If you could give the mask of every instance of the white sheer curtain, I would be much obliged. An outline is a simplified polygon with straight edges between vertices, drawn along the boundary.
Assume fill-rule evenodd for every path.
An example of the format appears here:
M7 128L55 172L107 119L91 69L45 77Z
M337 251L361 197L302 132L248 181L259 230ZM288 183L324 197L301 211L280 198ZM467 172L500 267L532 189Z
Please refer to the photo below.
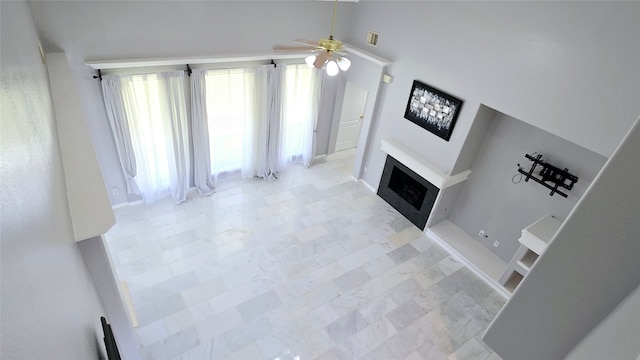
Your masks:
M135 179L137 173L136 164L136 160L131 139L131 135L128 122L125 113L125 109L122 88L122 83L119 76L104 76L101 83L102 87L105 106L111 129L114 137L116 148L121 166L125 177L128 194L137 195L141 195Z
M185 202L189 189L190 160L189 147L188 116L187 110L186 97L187 93L185 71L177 71L173 72L160 73L160 93L161 101L164 101L165 111L163 118L165 125L169 130L169 136L165 137L167 142L172 141L166 148L167 150L166 155L168 164L170 179L169 190L170 188L171 196L177 203Z
M244 179L258 175L263 177L266 162L264 156L267 145L268 98L266 89L268 80L267 75L270 65L250 68L208 70L205 75L206 101L211 167L212 172L215 178L239 171Z
M310 166L314 156L315 134L323 74L318 70L295 64L275 67L271 65L243 68L193 71L190 83L193 149L194 153L194 183L201 196L213 193L216 177L231 173L239 173L245 178L259 176L269 180L276 179L276 172L293 164ZM128 193L140 193L147 204L169 194L178 204L186 200L191 172L186 98L189 90L184 71L141 75L103 76L103 91L106 107L123 170L127 178Z
M187 116L185 94L185 76L183 71L155 74L119 76L121 88L105 88L105 101L119 96L112 91L119 91L123 104L124 114L113 113L114 118L124 115L125 119L120 121L128 124L131 142L136 162L136 182L145 203L151 203L169 194L177 204L185 201L189 186L189 158ZM121 136L114 132L115 137Z
M207 111L206 90L205 75L207 70L194 70L190 76L191 92L192 135L193 146L194 174L194 185L201 196L206 196L212 194L215 186L215 182L212 176L210 151L209 130Z
M313 68L309 69L306 65L292 64L294 65L286 65L282 71L281 84L281 115L277 165L278 170L284 169L292 164L301 164L306 167L310 166L314 156L313 152L322 78L320 70Z
M279 144L281 104L281 95L280 88L282 73L281 68L271 67L267 73L267 117L263 134L264 138L264 146L259 147L265 151L262 157L264 162L262 167L259 167L259 171L258 175L269 181L274 181L277 177L276 171L277 169Z

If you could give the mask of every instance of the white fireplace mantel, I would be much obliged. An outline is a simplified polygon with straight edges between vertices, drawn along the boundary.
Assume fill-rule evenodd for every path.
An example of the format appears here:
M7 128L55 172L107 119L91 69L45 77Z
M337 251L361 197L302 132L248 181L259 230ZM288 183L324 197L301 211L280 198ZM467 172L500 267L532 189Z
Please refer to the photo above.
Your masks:
M471 170L466 170L451 176L446 174L436 166L423 158L419 154L391 139L382 139L381 144L381 149L390 156L394 158L425 179L440 189L444 189L466 180L471 172Z

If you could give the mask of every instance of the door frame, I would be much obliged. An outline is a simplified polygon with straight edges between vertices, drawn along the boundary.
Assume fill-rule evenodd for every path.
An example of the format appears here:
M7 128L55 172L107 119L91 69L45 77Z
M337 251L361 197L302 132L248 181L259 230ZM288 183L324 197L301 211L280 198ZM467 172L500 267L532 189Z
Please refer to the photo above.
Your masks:
M388 60L347 44L343 44L349 53L355 56L350 57L352 64L351 68L345 72L340 72L340 76L337 88L328 149L328 154L334 153L345 91L347 81L365 90L368 94L354 162L352 169L352 177L359 181L363 176L365 164L365 155L371 146L375 146L375 144L369 144L369 140L372 134L373 124L377 119L379 95L382 89L385 72L392 63Z

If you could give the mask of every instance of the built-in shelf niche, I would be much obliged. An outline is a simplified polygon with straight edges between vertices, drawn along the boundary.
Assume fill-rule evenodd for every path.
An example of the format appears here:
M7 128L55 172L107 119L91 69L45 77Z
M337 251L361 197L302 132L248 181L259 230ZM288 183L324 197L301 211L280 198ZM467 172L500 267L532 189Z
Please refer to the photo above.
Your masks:
M442 194L438 207L434 209L425 233L461 261L507 298L522 278L521 274L516 274L504 285L500 284L501 277L519 246L518 240L522 230L544 215L549 214L565 219L607 159L602 156L514 118L481 105L453 170L466 169L474 170L468 180L450 188ZM521 181L517 185L517 163L522 161L523 153L540 152L559 166L568 167L581 179L568 194L568 198L557 196L551 197L537 183ZM525 254L518 264L526 274L537 258L537 254ZM486 231L488 238L476 236L481 229ZM500 246L496 249L493 244L497 240Z

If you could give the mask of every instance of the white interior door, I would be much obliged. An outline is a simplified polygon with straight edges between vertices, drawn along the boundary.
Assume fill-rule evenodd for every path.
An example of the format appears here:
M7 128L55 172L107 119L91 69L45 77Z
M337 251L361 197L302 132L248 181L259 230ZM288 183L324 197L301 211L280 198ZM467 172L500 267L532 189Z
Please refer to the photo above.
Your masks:
M358 143L362 121L364 116L364 111L368 93L367 91L347 82L345 89L337 137L336 142L335 151L339 151L356 147Z

